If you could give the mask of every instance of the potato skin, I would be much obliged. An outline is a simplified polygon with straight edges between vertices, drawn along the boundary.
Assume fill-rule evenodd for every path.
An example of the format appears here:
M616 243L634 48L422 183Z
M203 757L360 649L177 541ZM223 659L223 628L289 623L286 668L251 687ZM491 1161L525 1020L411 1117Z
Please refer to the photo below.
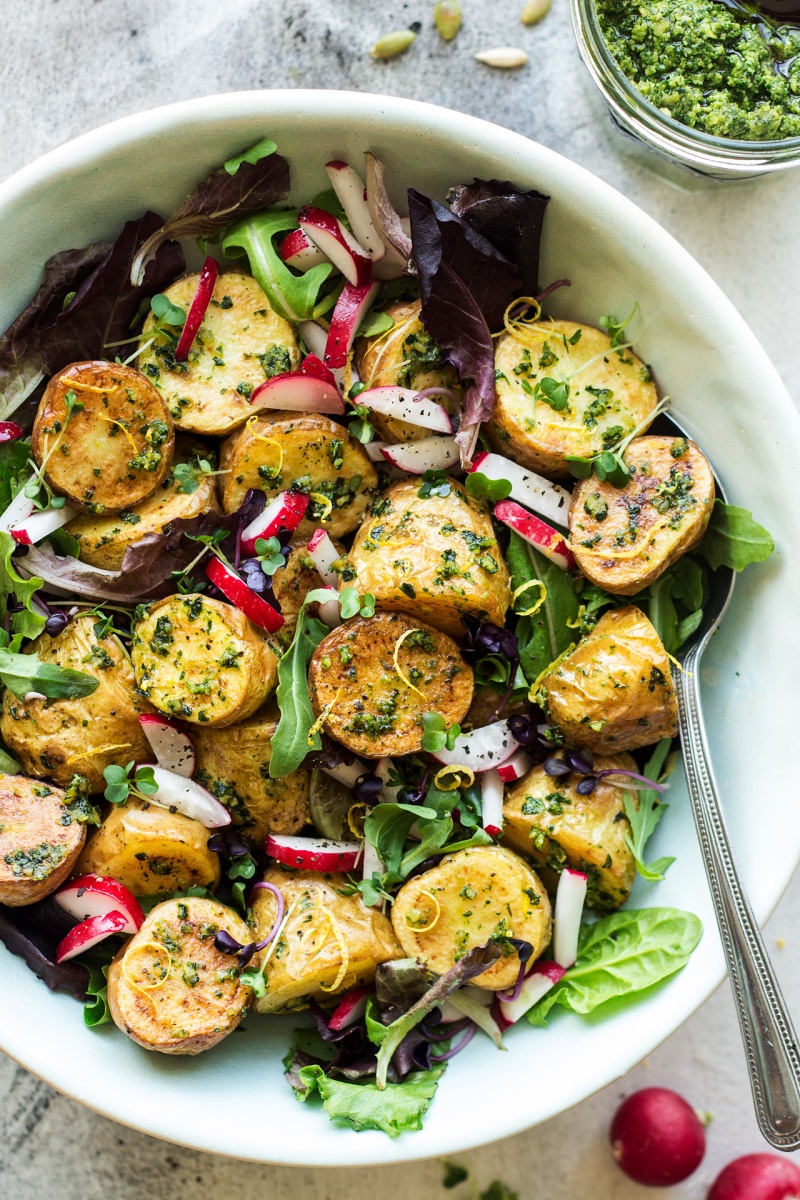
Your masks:
M243 423L252 412L249 398L253 390L271 376L295 369L300 361L299 351L291 325L271 309L267 298L253 277L234 271L219 274L209 306L185 364L175 364L172 349L166 338L159 338L139 355L139 369L145 373L164 396L177 428L198 434L222 437ZM199 275L191 274L171 285L165 293L172 302L187 310L196 291ZM140 343L143 347L152 338L155 319L152 312L144 323Z
M130 797L125 805L111 807L101 825L89 838L78 865L78 874L95 873L112 877L139 896L170 894L196 885L216 889L220 879L219 857L207 847L209 830L199 822L166 808Z
M273 593L280 604L285 623L279 632L279 636L284 643L289 644L293 636L298 616L307 592L323 585L322 579L313 561L307 553L307 540L295 538L290 544L290 553L285 566L277 571L273 577ZM341 543L334 540L335 549L343 556L345 552Z
M328 706L332 706L323 726L327 733L356 753L373 758L414 753L421 749L423 730L421 718L424 712L441 713L448 725L461 721L470 707L474 683L472 668L461 659L457 645L450 638L430 626L399 613L376 613L372 618L347 621L324 638L312 656L309 674L309 693L317 716ZM406 634L397 656L404 674L418 690L413 689L403 682L396 670L393 659L396 643Z
M525 466L552 478L569 477L566 455L592 456L611 446L643 422L657 405L657 394L648 369L631 350L613 351L608 334L589 325L563 321L544 322L532 327L525 336L537 339L535 350L506 332L496 343L497 399L492 419L485 426L493 448ZM541 400L536 403L522 385L523 381L533 389L542 378L569 378L579 372L570 382L569 406L558 412ZM580 338L574 346L568 343L580 330Z
M634 475L622 490L592 478L581 481L574 490L568 518L573 551L580 570L592 582L611 593L634 596L664 573L674 561L699 543L711 518L716 488L711 466L696 444L683 438L649 436L633 439L624 456Z
M230 810L234 823L241 826L254 845L262 847L267 833L288 834L298 833L309 820L309 788L310 772L301 768L280 779L270 779L269 772L271 745L280 716L277 705L271 703L243 722L223 728L199 726L194 737L196 760L195 778Z
M143 1048L167 1054L197 1054L214 1046L236 1028L250 1003L251 993L240 981L235 957L215 949L214 934L222 928L243 944L253 939L248 926L230 909L216 901L192 897L164 901L153 909L139 930L114 959L108 973L108 999L111 1016L118 1028Z
M85 775L93 793L105 789L103 771L107 765L149 760L152 754L139 722L139 714L151 711L150 706L137 695L130 657L114 634L98 640L93 630L97 617L76 616L56 638L42 633L28 649L39 654L40 660L88 673L99 680L99 686L93 694L77 699L21 701L8 690L4 692L0 732L13 753L19 758L25 773L66 786L75 772Z
M80 515L67 524L66 531L79 541L79 559L99 568L114 571L120 570L126 549L149 533L161 533L172 520L178 518L189 519L206 512L219 512L214 476L199 477L196 492L184 493L171 473L154 492L133 507L114 515ZM209 450L185 439L179 438L176 448L175 463L185 463L199 454L209 456Z
M156 490L170 472L174 449L174 427L164 400L146 376L132 368L103 361L86 361L67 366L51 377L38 408L31 439L33 455L54 491L68 498L70 504L88 513L117 512L136 504ZM72 390L78 403L67 421L66 395Z
M589 635L542 681L541 688L546 697L550 717L570 742L601 754L635 749L676 735L678 726L677 704L669 660L654 627L642 611L633 605L605 612Z
M587 903L592 907L610 911L619 907L628 899L636 874L634 858L626 843L631 828L624 810L622 789L601 779L589 796L580 795L571 782L549 778L540 764L518 782L507 787L503 811L504 823L503 842L517 853L532 859L547 886L554 892L558 877L564 867L585 871L589 877ZM635 759L624 753L613 756L595 758L595 768L600 771L614 767L637 770Z
M465 634L460 613L469 612L502 626L510 603L509 572L495 537L490 516L484 502L469 495L460 483L450 478L450 495L419 498L420 479L402 480L389 487L359 529L348 560L356 571L356 585L362 593L373 593L378 609L408 613L459 639Z
M0 903L14 907L32 904L53 892L70 874L83 846L86 835L86 826L74 820L66 804L64 792L23 776L0 774Z
M255 1003L258 1012L295 1011L305 1007L312 997L323 1003L357 984L372 983L379 964L402 956L389 920L377 910L366 907L359 895L341 895L348 882L344 875L285 870L272 865L263 877L283 894L288 921L276 942L258 956L260 964L268 957L266 996ZM276 898L262 888L257 894L253 908L258 938L262 939L272 930L277 910ZM342 949L335 928L347 947L347 969L334 989L343 961Z
M138 690L161 712L195 723L222 726L241 721L255 712L274 689L277 679L277 656L263 634L241 611L229 604L200 595L189 594L168 597L149 606L134 626L132 657Z
M532 961L539 957L549 944L551 935L551 905L543 885L528 863L510 850L499 846L482 846L467 849L444 857L437 866L407 882L397 894L392 910L392 926L405 954L417 958L439 975L445 974L468 950L485 943L492 937L515 937L529 941L533 946ZM515 952L502 957L472 981L475 986L492 991L513 987L519 971L519 959ZM438 912L430 896L434 897L440 908Z
M348 431L329 417L319 414L305 415L283 411L266 412L225 440L221 452L220 498L225 513L235 512L242 504L249 488L262 489L270 499L282 491L293 488L310 494L311 500L306 516L297 528L296 537L308 539L320 523L328 505L319 504L319 496L327 496L334 506L323 525L331 537L341 537L357 528L378 486L377 472L360 443L350 437Z

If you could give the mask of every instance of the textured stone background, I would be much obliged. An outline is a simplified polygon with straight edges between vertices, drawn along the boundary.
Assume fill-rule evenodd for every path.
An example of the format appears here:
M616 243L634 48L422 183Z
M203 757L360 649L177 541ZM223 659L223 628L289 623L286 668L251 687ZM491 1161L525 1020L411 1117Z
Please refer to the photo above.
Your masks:
M756 331L796 399L800 396L796 282L800 273L800 241L789 218L800 205L800 173L743 187L686 192L676 190L625 157L594 97L575 50L564 0L537 29L524 29L517 19L522 0L464 0L465 26L455 43L445 47L431 28L431 0L294 0L66 0L2 0L3 48L0 63L0 179L65 140L113 118L176 100L246 88L325 87L381 92L438 102L498 122L537 139L586 166L631 197L671 231L713 275ZM316 1200L462 1196L441 1191L438 1163L334 1172L256 1166L199 1154L128 1131L56 1094L0 1055L0 1197L30 1200L57 1195L63 1200L176 1200L212 1194ZM527 1200L633 1200L646 1194L619 1175L606 1150L607 1123L620 1096L647 1083L675 1086L712 1115L707 1162L692 1182L662 1195L700 1200L720 1165L738 1153L763 1148L752 1117L734 1012L727 985L678 1033L623 1080L543 1127L466 1156L480 1186L501 1177ZM794 882L767 930L789 1001L800 996L800 964L793 935L800 922L800 884ZM389 63L372 63L367 52L379 35L419 20L424 28L408 55ZM517 73L494 72L471 61L474 51L500 45L522 45L530 55L529 67Z

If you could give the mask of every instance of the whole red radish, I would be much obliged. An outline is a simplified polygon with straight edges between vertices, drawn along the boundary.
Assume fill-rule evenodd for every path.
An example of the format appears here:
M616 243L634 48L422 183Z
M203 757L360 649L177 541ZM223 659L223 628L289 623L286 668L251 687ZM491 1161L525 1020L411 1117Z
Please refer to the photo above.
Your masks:
M708 1193L707 1200L800 1200L800 1169L789 1159L773 1154L760 1153L741 1157L728 1164L719 1175Z
M610 1131L612 1150L617 1164L635 1182L652 1187L668 1187L683 1181L696 1170L703 1158L706 1146L705 1131L694 1109L676 1092L662 1088L647 1088L628 1096L616 1112Z

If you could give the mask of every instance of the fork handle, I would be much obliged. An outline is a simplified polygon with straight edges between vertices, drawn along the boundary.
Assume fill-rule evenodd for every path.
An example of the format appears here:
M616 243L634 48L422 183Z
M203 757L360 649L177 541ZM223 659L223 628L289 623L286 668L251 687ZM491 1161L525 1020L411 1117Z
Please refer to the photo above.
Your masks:
M688 652L681 671L673 670L678 701L681 738L689 792L733 992L744 1045L758 1125L765 1139L774 1147L787 1152L800 1148L800 1057L793 1025L757 924L741 882L729 840L710 761L701 706L698 671L701 645Z

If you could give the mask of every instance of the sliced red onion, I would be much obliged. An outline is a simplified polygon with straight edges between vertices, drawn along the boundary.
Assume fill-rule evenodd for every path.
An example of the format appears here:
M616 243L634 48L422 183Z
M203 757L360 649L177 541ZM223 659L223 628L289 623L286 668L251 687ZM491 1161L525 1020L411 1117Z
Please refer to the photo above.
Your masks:
M617 784L608 777L613 776L624 776L637 782L639 787L632 787L632 790L653 790L660 794L664 794L666 790L666 785L660 784L639 773L621 768L608 768L595 773L595 779L599 781L604 778L614 786L623 787L628 786L624 782Z
M441 1055L431 1055L431 1062L441 1062L446 1061L456 1055L470 1043L477 1031L477 1027L474 1023L470 1022L470 1027L463 1038L453 1047Z
M285 902L281 891L274 885L265 881L255 883L250 891L249 901L252 906L256 893L260 890L268 890L275 896L277 903L277 914L271 931L267 937L257 944L259 950L264 948L273 940L277 933L283 919L285 908Z
M249 902L252 906L254 895L258 889L267 889L276 896L277 904L277 915L270 932L267 937L258 942L242 944L226 930L220 930L216 935L214 941L215 948L223 953L236 954L240 967L244 967L256 953L267 947L278 933L284 916L285 903L281 891L269 882L259 882L254 885L250 893Z

